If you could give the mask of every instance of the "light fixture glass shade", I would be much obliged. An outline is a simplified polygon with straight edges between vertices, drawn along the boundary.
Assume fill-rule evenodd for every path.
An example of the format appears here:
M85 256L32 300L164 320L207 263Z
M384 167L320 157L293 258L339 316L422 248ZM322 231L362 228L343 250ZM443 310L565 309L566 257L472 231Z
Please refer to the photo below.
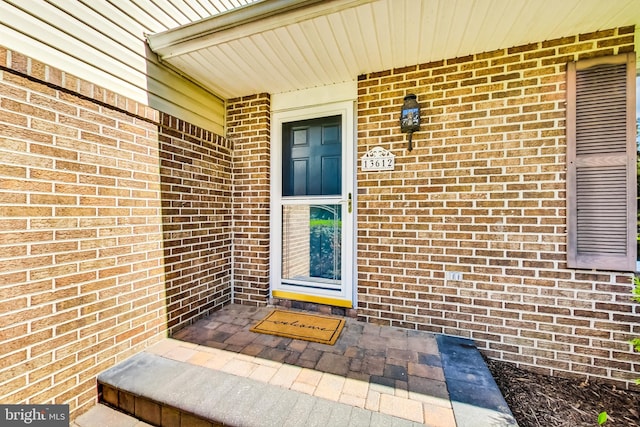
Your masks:
M420 124L420 106L417 101L417 98L415 94L409 94L404 97L404 102L402 108L400 119L401 125L401 131L405 133L412 132L419 130Z
M412 151L412 133L419 130L420 126L420 107L415 94L409 94L404 97L404 101L401 112L400 119L401 132L409 134L409 141L408 150Z

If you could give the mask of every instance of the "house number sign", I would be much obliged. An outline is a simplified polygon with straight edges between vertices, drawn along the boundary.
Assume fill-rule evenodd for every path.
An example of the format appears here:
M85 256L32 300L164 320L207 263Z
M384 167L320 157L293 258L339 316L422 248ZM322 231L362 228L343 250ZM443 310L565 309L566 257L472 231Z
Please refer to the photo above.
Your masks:
M395 165L395 156L391 152L380 147L375 147L371 149L361 157L361 171L374 171L393 170Z

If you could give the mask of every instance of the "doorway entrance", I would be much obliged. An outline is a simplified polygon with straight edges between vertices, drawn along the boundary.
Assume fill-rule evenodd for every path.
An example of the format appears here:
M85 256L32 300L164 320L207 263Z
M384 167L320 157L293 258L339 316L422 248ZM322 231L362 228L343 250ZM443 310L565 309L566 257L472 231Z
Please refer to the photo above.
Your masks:
M272 257L271 292L273 297L345 307L353 307L353 219L354 201L352 185L353 181L353 133L350 129L352 113L343 105L336 110L330 108L275 114L273 126L278 127L274 134L272 180L272 237L271 241Z

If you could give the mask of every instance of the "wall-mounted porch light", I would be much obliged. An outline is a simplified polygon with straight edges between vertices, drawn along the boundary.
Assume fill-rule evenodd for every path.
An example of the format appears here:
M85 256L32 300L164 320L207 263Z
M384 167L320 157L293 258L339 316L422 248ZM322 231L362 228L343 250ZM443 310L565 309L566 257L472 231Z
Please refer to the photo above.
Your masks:
M412 151L412 136L413 132L418 131L420 127L420 106L417 101L417 98L415 94L409 94L404 97L404 101L401 112L400 118L401 132L408 133L408 151Z

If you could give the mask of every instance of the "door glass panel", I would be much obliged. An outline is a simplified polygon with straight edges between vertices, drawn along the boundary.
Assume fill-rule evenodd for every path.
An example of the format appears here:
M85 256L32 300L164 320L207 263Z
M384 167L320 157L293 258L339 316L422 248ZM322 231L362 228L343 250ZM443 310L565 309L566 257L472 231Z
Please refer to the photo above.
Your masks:
M307 287L332 288L340 283L341 275L341 247L342 231L341 204L296 204L283 206L282 225L283 235L282 278L284 282Z
M342 169L341 115L288 123L283 123L282 166L282 196L335 195L340 195L342 187Z

